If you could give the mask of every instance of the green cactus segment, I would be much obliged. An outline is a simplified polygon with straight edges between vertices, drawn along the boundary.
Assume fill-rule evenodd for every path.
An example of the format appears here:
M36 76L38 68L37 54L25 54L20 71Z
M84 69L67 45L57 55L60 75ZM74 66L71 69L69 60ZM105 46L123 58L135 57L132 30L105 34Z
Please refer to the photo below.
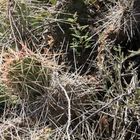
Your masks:
M9 79L11 79L11 82L14 88L21 93L21 97L25 97L34 98L34 97L42 95L44 91L48 86L49 88L51 77L51 70L42 64L37 58L31 57L26 57L20 60L16 60L11 64L9 74Z

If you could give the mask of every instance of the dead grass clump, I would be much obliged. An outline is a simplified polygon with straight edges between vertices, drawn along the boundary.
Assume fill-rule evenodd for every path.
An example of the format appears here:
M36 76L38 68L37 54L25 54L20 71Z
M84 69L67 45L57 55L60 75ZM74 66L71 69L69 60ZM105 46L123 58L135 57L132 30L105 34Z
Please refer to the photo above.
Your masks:
M36 54L28 50L17 52L11 50L11 53L5 54L4 60L2 65L3 69L2 74L3 82L13 90L11 94L15 94L22 99L21 103L18 102L17 106L11 112L7 111L5 113L6 116L14 116L11 114L16 114L24 120L27 124L30 130L31 135L26 136L30 137L38 134L33 134L34 131L31 130L35 128L32 126L40 127L47 126L53 128L55 132L56 132L58 128L63 129L64 133L60 132L63 137L70 138L70 130L76 128L77 124L79 129L81 127L81 123L79 127L78 123L87 121L85 122L89 123L93 119L94 121L96 114L99 118L98 113L95 113L95 117L89 114L92 113L101 105L98 98L98 93L99 95L102 89L103 91L102 86L99 90L99 83L98 78L90 82L88 80L84 81L85 79L81 76L76 75L78 74L73 74L67 73L58 68L60 67L54 64L45 56L44 58L43 54ZM6 134L10 137L16 137L18 134L21 138L22 136L20 133L16 134L13 132L18 131L17 125L16 127L6 130L12 135ZM30 121L25 121L28 117ZM19 127L26 131L24 127ZM75 133L80 133L79 130ZM50 136L53 136L55 133L54 133ZM86 120L83 118L86 117Z

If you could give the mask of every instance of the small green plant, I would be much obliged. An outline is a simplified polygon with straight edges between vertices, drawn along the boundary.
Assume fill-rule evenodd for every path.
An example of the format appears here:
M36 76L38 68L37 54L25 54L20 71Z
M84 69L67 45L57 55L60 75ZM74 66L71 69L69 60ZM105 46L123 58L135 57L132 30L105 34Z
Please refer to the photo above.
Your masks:
M56 5L57 1L58 0L49 0L49 1L52 5Z
M7 86L1 83L0 84L0 112L2 113L5 109L5 107L10 105L15 106L18 102L18 97L16 95L12 95L11 92L10 88L9 90Z
M7 78L12 88L13 88L18 92L20 93L20 97L23 98L32 99L36 99L34 98L43 94L45 94L45 90L49 87L51 78L51 70L46 66L44 64L40 59L35 57L36 56L26 56L28 57L23 57L19 59L16 60L16 59L12 61L9 67L8 74L7 73Z
M7 93L6 87L2 84L0 84L0 109L4 108L4 106L6 102L9 98L9 97Z
M72 33L71 35L72 37L72 42L70 43L70 47L75 49L78 54L80 53L79 50L83 49L83 50L91 47L92 44L91 43L92 36L90 34L88 30L88 27L90 26L86 25L81 26L78 24L75 25L77 26L73 25L72 25L71 29Z

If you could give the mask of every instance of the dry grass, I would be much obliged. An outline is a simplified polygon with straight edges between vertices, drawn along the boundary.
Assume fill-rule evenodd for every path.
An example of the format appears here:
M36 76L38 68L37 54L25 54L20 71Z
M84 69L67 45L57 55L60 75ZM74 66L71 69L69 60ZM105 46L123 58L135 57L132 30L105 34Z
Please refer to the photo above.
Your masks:
M16 140L52 140L73 140L77 139L88 140L101 140L105 139L114 140L138 140L140 136L139 115L139 73L138 68L129 67L122 71L125 64L131 57L124 56L122 50L121 41L130 42L135 37L139 24L137 15L138 10L134 8L137 1L132 0L128 1L124 0L104 1L78 1L75 5L71 5L70 0L65 10L65 0L61 3L53 1L51 3L45 2L42 4L39 2L20 1L16 0L7 5L8 12L0 11L1 16L0 39L1 52L0 59L0 96L0 124L0 139L5 140L11 139ZM86 6L88 15L86 18L90 17L95 17L95 23L88 22L89 19L82 19L78 12L72 10L77 8L77 3ZM86 27L86 30L78 32L81 27ZM89 69L81 73L86 65ZM81 41L80 36L88 39ZM70 46L75 42L78 47ZM129 63L136 63L132 59ZM133 57L140 55L137 52ZM61 10L58 13L59 5ZM86 44L91 47L86 48ZM121 40L122 35L125 39ZM72 14L66 12L72 11ZM91 45L89 39L89 35L91 40ZM83 58L86 58L83 64Z

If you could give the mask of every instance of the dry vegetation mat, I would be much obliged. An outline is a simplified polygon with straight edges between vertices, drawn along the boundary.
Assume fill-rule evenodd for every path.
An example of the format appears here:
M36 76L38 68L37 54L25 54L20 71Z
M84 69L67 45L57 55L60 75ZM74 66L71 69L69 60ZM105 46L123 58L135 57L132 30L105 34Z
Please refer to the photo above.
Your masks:
M47 0L0 0L0 92L0 140L92 140L140 140L140 82L139 84L140 76L140 4L140 0Z

